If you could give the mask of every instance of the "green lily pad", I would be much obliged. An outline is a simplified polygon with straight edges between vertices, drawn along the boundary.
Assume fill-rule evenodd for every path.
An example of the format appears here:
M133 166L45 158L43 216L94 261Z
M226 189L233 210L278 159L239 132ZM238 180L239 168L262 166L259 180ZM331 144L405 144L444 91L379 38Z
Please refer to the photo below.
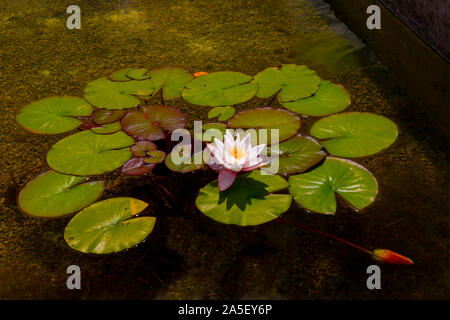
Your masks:
M308 136L297 135L292 138L277 145L273 145L268 148L271 157L274 157L275 160L272 160L272 164L262 168L261 170L282 175L289 175L303 172L320 162L327 154L322 150L323 146L314 139ZM270 168L276 160L278 158L278 171L276 172Z
M301 124L300 118L296 115L284 109L278 108L271 108L266 107L262 108L257 108L245 110L238 113L228 121L228 127L239 129L255 128L258 132L258 136L260 136L259 129L267 129L267 141L262 141L259 143L271 144L271 133L270 129L275 129L279 130L279 142L284 141L297 134Z
M140 100L136 96L147 96L153 93L153 83L150 79L138 81L136 80L132 80L125 82L117 82L111 81L104 77L88 83L84 91L84 95L85 99L98 108L111 109L122 109L133 108L140 104Z
M164 151L158 150L151 150L153 151L149 151L145 154L148 155L144 158L144 162L148 164L157 164L163 162L166 156L166 154Z
M280 102L285 102L294 101L312 96L312 95L318 91L321 81L316 72L305 66L301 66L293 64L284 64L280 69L276 68L268 68L254 76L255 81L258 85L257 97L263 98L267 98L279 92L278 96Z
M32 216L49 218L58 217L74 213L89 205L98 199L103 193L104 181L95 181L83 183L88 178L63 174L50 170L38 176L29 182L19 194L18 201L19 206L22 211Z
M96 134L90 131L84 131L72 135L65 138L56 143L47 154L47 161L50 167L56 171L63 173L83 176L101 174L111 171L122 166L125 162L131 158L132 154L129 147L134 144L134 140L122 131L111 134L105 135Z
M218 121L226 121L235 115L235 108L230 106L225 106L227 107L216 107L212 109L208 112L208 119L212 119L218 117Z
M396 140L398 133L396 125L390 120L382 116L370 113L349 112L351 113L343 113L330 116L321 119L314 124L311 129L311 135L321 140L321 142L330 154L337 156L348 157L361 157L374 154L390 146Z
M103 125L99 127L93 127L92 126L91 131L97 134L111 134L117 132L121 130L121 125L120 121L119 121L112 123Z
M295 101L282 103L283 107L297 113L309 116L322 116L340 112L344 110L350 103L350 97L346 90L339 85L331 83L327 81L322 81L319 89L316 94L308 98L302 99Z
M252 82L252 77L238 72L222 71L224 72L213 72L194 79L186 85L182 93L183 98L190 103L205 106L230 106L247 101L254 97L258 89L257 83Z
M163 130L167 131L171 131L185 127L185 118L184 114L174 107L154 105L156 106L142 106L137 110L128 112L126 116L121 121L123 129L127 134L134 137L139 140L148 140L152 141L157 140L164 139L165 137Z
M360 210L366 207L374 201L378 191L378 186L376 181L372 174L366 169L360 165L352 161L338 158L328 157L322 165L309 172L297 175L290 176L289 181L290 185L289 190L296 202L306 209L314 212L326 214L334 214L336 210L336 204L335 193L339 194L355 208Z
M181 173L185 173L195 171L203 168L205 164L203 160L203 152L193 155L187 153L183 148L177 146L173 148L172 152L167 155L165 159L165 166L172 171ZM193 148L193 146L190 147Z
M117 121L121 119L127 112L126 110L112 110L102 109L98 109L96 110L95 110L92 116L93 121L97 124L102 125L112 123Z
M154 227L156 219L155 217L133 217L137 214L144 210L148 204L140 200L126 197L118 197L105 200L95 203L74 216L65 229L64 237L68 245L75 250L87 253L104 254L121 251L137 245L144 240L150 234Z
M180 97L182 95L182 91L185 85L191 81L195 77L190 73L184 69L176 67L163 67L165 68L156 69L148 71L146 75L150 76L150 77L153 82L155 87L154 91L156 92L162 88L162 95L164 99L171 99Z
M193 136L197 139L201 141L210 142L214 140L214 138L216 138L220 140L223 140L223 136L225 135L227 127L226 124L222 123L207 123L202 125L202 133L197 133Z
M263 175L259 170L255 170L250 173L238 175L233 185L220 193L217 180L210 183L200 190L199 194L196 200L196 206L205 215L219 222L226 224L233 224L241 226L249 226L262 224L278 218L282 213L288 210L291 204L292 196L285 194L271 194L271 193L288 187L288 182L279 176L275 175Z
M124 68L119 70L118 70L111 73L107 76L108 79L112 81L120 82L124 82L132 80L128 77L127 78L127 73L132 70L134 69L132 68Z
M41 134L58 134L70 131L78 127L83 122L73 117L82 116L89 116L93 113L93 108L87 101L82 98L67 96L62 96L60 97L49 97L31 103L22 109L17 118L17 122L25 129L31 132Z
M146 68L139 68L137 69L133 69L127 72L126 76L131 79L134 80L142 80L149 79L150 77L150 76L145 74L150 70Z

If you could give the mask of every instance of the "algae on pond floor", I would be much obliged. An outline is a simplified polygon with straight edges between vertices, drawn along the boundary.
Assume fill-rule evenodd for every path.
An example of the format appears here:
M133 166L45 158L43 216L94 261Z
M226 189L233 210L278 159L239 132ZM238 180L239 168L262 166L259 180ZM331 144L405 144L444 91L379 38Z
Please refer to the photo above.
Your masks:
M285 299L316 298L324 299L343 298L379 299L418 298L447 298L449 293L448 218L449 156L445 142L410 101L388 72L347 29L330 15L323 1L291 0L274 1L264 0L135 1L91 1L81 4L82 30L67 30L65 24L67 3L63 1L3 1L0 5L0 136L0 193L0 298L281 298ZM63 136L35 136L24 131L16 124L15 116L24 105L47 96L66 94L81 96L87 83L111 71L130 66L151 68L167 65L179 65L195 71L233 70L253 75L267 67L283 63L306 64L317 71L322 78L341 84L351 92L352 104L347 110L367 111L387 116L397 124L401 132L397 142L388 150L373 156L357 160L376 176L381 187L379 200L359 216L348 208L341 207L335 216L314 215L292 208L285 217L346 238L368 247L386 247L410 256L417 264L409 268L383 266L382 290L375 292L366 289L366 267L374 262L352 249L285 226L269 225L256 237L253 229L218 224L193 209L181 215L167 217L165 225L159 226L144 244L125 252L106 256L83 255L70 249L63 241L63 230L69 220L39 220L22 215L17 208L15 180L20 186L46 169L45 154ZM126 195L131 192L144 196L141 179L122 177L116 172L107 176L107 190ZM82 291L66 290L66 267L72 264L80 265L82 272ZM208 107L193 109L179 98L171 103L182 110L189 119L206 119ZM247 241L252 238L266 238L248 249ZM254 105L258 99L236 106L238 110ZM306 120L302 131L306 133L312 121Z

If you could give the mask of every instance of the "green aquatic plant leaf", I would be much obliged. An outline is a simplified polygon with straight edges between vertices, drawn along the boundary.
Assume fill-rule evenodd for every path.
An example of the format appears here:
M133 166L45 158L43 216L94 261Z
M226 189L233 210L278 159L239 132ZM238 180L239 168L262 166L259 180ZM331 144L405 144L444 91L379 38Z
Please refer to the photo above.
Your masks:
M153 93L153 83L150 79L144 80L132 80L124 82L114 82L104 77L88 83L84 91L84 98L97 108L112 109L111 110L133 108L140 104L140 100L136 96L147 96Z
M172 150L165 158L164 162L168 169L175 172L184 173L195 171L200 169L205 166L204 159L204 152L199 152L193 155L191 154L192 150L192 145L176 145Z
M226 124L222 123L207 123L202 125L202 133L195 133L194 137L199 140L201 141L210 142L214 140L214 138L216 138L222 141L224 136L226 132L227 127Z
M56 143L47 154L47 161L50 167L56 171L63 173L84 176L102 174L113 170L120 167L131 158L132 154L129 147L134 144L134 140L122 131L111 134L105 135L96 134L91 131L84 131L69 136Z
M185 100L193 104L204 106L230 106L247 101L254 97L258 89L257 83L252 82L252 77L238 72L224 71L219 72L215 72L203 75L193 80L187 84L183 90L182 95Z
M195 77L186 70L181 68L168 66L159 69L155 69L151 70L146 73L154 83L154 91L156 92L162 88L162 93L163 99L172 99L180 97L182 95L182 91L186 84L190 82Z
M310 116L322 116L340 112L344 110L350 103L350 97L346 90L342 86L325 81L322 81L319 89L313 96L295 101L287 102L282 103L283 107L300 114Z
M97 124L101 125L108 124L118 121L127 113L127 110L114 110L100 109L96 109L93 114L92 116L92 120Z
M93 108L87 101L82 98L69 96L59 96L57 97L49 97L31 103L22 109L17 118L17 122L25 129L31 132L41 134L58 134L70 131L76 128L84 122L74 117L90 116L93 112Z
M138 68L136 69L132 69L127 72L126 76L131 79L134 80L145 80L150 78L150 75L145 74L150 70L146 68Z
M18 199L18 204L21 210L27 214L36 217L41 217L50 218L68 215L77 212L95 201L102 195L104 187L104 181L99 181L85 182L88 178L63 174L50 170L39 175L28 183L19 194Z
M352 161L333 157L328 157L320 166L309 172L301 174L290 176L289 181L290 185L289 190L296 202L306 209L314 212L326 214L334 214L336 210L336 204L335 193L341 196L355 208L360 210L368 206L374 201L378 191L378 186L376 180L370 172L362 166Z
M224 107L216 107L212 109L208 112L208 119L212 119L218 117L218 121L226 121L232 117L233 117L236 111L234 107L228 106Z
M120 121L116 121L118 122L115 122L107 124L97 127L93 127L92 126L91 131L97 134L111 134L117 132L121 130L121 125Z
M293 113L284 109L263 107L264 108L255 108L242 111L238 113L228 121L228 127L236 129L255 129L259 138L264 132L264 130L261 134L260 129L267 129L267 138L265 142L260 138L258 143L263 143L270 146L272 138L271 129L278 130L279 138L279 142L286 140L297 134L301 124L300 118Z
M256 95L261 98L267 98L279 92L278 97L280 102L285 102L294 101L312 96L312 95L318 91L321 81L316 72L303 65L285 64L278 68L267 68L254 76L254 80L258 85L259 89Z
M290 175L303 172L320 162L327 154L322 150L323 146L314 139L308 136L303 136L299 134L277 145L273 145L267 149L271 157L274 157L272 164L262 168L261 170L282 175ZM278 160L278 170L275 172L272 168L273 162Z
M65 229L64 237L68 245L73 249L86 253L104 254L118 252L132 247L144 241L154 228L156 217L134 217L149 205L143 201L137 199L126 197L118 197L105 200L95 203L83 210L73 217Z
M311 128L311 135L319 139L329 153L335 156L348 157L361 157L374 154L390 146L396 140L398 133L396 125L390 120L382 116L370 113L351 112L334 115L323 118L317 121Z
M119 82L124 82L132 80L127 76L127 74L128 72L133 70L133 68L129 68L129 67L127 68L123 68L119 70L112 72L108 75L107 76L108 79L112 81Z
M232 186L224 191L220 192L217 180L211 182L201 189L196 200L196 206L205 215L221 223L228 224L233 224L241 226L249 226L262 224L278 218L281 214L289 209L292 199L291 195L283 194L271 194L288 186L288 182L278 175L263 175L259 170L255 170L249 173L239 175L236 179Z
M146 157L143 159L145 163L150 164L157 164L163 162L166 156L166 154L164 151L158 150L154 150L146 152Z
M164 131L172 131L183 128L185 125L185 117L182 112L175 108L167 106L153 105L155 106L142 106L137 110L128 112L126 116L121 121L123 129L127 134L139 140L149 140L151 141L165 139Z

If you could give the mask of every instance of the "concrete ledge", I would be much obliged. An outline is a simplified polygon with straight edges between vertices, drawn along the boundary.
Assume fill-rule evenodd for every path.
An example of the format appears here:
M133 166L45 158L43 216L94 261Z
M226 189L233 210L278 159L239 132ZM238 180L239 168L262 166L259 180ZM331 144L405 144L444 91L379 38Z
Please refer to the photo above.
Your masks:
M437 52L432 49L378 1L370 0L326 0L339 18L369 46L377 55L381 62L391 69L400 86L404 87L415 103L426 112L430 120L446 137L450 141L450 66ZM369 30L366 26L366 21L369 16L366 12L367 6L377 4L381 9L381 30Z

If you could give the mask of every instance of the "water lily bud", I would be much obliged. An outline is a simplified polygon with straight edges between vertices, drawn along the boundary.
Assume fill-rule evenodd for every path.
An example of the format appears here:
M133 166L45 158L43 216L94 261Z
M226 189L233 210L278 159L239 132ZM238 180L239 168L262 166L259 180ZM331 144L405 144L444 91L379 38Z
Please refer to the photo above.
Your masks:
M390 250L384 249L374 249L372 253L372 259L378 262L384 263L397 264L404 264L411 265L415 263L410 259L404 256Z

